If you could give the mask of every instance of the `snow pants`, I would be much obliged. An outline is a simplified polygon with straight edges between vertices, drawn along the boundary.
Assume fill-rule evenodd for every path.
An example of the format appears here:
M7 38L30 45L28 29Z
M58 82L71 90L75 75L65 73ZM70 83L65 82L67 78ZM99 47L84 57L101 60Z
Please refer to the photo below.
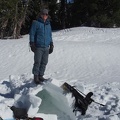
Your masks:
M34 63L32 73L35 75L39 75L43 76L46 68L46 66L48 62L49 51L49 47L42 48L40 47L41 48L36 48L36 51L34 53Z

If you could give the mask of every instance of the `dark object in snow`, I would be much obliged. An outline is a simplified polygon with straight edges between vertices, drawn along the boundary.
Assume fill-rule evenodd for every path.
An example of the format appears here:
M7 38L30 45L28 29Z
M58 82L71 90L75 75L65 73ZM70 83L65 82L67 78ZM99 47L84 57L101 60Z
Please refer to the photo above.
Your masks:
M14 106L13 106L9 108L13 111L14 115L14 118L17 120L23 119L26 120L44 120L44 119L40 117L36 117L30 118L28 117L27 110L24 108L18 108Z
M0 120L4 120L1 118L0 116Z
M84 115L86 114L86 110L87 110L89 105L95 100L91 99L91 97L93 94L94 93L90 92L85 96L81 95L79 90L75 89L75 87L70 85L69 84L65 82L63 85L63 89L64 89L72 93L72 94L75 98L75 101L74 108L73 112L80 111L81 111L81 114Z
M14 118L17 119L27 119L28 118L27 111L25 108L18 108L14 106L13 106L9 108L13 111L14 115Z
M29 118L26 120L44 120L44 119L39 117L35 117L33 118Z

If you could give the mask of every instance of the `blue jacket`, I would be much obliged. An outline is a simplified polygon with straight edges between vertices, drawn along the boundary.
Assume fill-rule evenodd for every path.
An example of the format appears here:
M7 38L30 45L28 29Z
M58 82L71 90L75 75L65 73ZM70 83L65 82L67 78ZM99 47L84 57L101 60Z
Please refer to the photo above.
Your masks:
M39 20L34 20L31 27L30 34L30 42L34 42L36 47L49 47L49 46L52 41L52 32L50 22L48 19L44 22L42 18L37 19Z

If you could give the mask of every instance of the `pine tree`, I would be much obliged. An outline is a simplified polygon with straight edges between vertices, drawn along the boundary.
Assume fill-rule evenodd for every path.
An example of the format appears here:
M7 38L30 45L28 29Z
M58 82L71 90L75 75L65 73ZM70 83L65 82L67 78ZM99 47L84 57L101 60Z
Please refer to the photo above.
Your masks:
M65 29L66 27L66 18L67 20L66 16L67 18L66 14L67 12L66 7L67 1L65 0L61 0L60 13L60 17L62 28Z
M1 22L1 38L3 38L3 37L8 35L14 37L12 38L16 38L15 39L20 37L20 32L22 25L23 25L28 14L27 15L28 11L28 7L31 0L12 0L6 1L8 0L2 0L4 1L0 1L1 2L0 11L1 16L2 16L0 20ZM8 34L4 33L7 31ZM8 30L5 30L6 29Z
M2 0L4 1L0 1L0 17L1 15L0 20L0 26L1 38L3 38L5 33L5 30L7 26L9 19L10 17L11 19L11 11L13 11L9 9L11 9L11 7L8 1Z

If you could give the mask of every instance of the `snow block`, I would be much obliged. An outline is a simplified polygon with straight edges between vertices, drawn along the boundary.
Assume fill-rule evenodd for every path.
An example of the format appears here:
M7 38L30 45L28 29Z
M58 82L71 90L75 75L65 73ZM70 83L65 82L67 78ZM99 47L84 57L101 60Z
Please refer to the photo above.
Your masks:
M1 103L0 106L0 117L4 120L13 120L14 118L13 117L13 113L10 108L3 103Z
M51 114L55 114L58 116L58 120L60 118L62 119L63 117L63 120L74 120L76 119L74 113L72 111L71 107L70 107L68 102L67 99L63 93L63 92L62 88L58 87L55 85L51 83L48 83L43 86L43 90L37 93L39 94L35 95L39 97L42 99L42 102L39 108L39 109L38 113Z
M28 115L28 117L35 117L36 114L39 109L39 105L40 105L42 100L38 97L34 95L29 95L31 94L27 95L23 95L17 94L15 96L15 101L14 106L18 107L19 108L23 108L27 109L28 113L27 111Z

